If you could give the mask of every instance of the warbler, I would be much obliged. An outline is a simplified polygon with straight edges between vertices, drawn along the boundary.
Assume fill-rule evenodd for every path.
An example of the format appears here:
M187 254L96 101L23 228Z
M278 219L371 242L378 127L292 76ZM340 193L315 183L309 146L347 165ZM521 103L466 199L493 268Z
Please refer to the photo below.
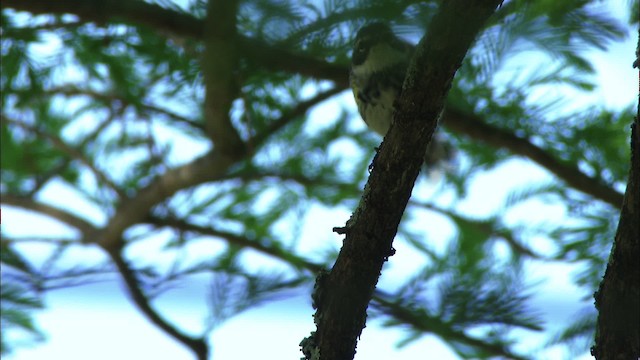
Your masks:
M350 83L360 115L370 129L383 136L387 133L393 120L394 103L400 94L405 76L415 47L409 43L397 37L385 23L375 22L364 26L357 33L354 42L350 72ZM425 162L429 167L450 159L452 155L451 146L439 137L434 136L425 156Z

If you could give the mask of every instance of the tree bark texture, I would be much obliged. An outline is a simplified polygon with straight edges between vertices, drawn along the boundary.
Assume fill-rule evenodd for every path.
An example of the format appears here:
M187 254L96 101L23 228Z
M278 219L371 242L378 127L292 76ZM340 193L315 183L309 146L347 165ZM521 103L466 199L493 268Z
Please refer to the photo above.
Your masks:
M345 227L336 230L347 235L332 271L319 274L313 296L317 331L301 343L307 359L337 360L351 360L355 356L357 340L365 326L366 310L385 262L393 253L392 243L423 161L423 155L435 129L454 76L469 48L485 22L502 1L496 0L456 0L443 2L417 49L405 81L402 94L396 105L393 124L374 159L372 171L358 207Z
M640 104L639 102L637 115L631 127L631 160L629 176L619 222L607 268L603 279L598 290L595 295L595 304L599 313L596 332L595 344L591 351L597 360L635 360L640 359L640 127ZM640 32L639 30L638 50L640 54ZM633 66L640 66L637 59Z

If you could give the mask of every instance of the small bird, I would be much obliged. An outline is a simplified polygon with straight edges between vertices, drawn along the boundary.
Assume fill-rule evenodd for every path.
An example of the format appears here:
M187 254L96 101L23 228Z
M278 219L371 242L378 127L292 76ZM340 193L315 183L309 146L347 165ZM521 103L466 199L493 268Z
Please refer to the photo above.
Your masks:
M385 23L377 22L363 26L356 35L354 43L350 73L350 83L360 115L370 129L383 136L387 133L393 120L394 103L400 94L405 76L415 47L409 43L397 37ZM451 146L439 137L434 136L425 155L425 163L430 167L450 160L452 156Z

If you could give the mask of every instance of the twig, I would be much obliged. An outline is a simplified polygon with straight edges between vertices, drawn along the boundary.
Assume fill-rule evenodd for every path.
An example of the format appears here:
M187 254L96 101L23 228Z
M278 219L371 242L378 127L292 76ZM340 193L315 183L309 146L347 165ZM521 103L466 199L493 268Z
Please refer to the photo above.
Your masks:
M126 194L100 170L92 163L85 156L81 151L67 144L60 138L52 134L50 134L34 126L32 126L20 121L8 118L5 114L1 114L1 121L21 128L33 133L39 137L47 140L54 146L74 159L78 160L83 164L96 176L98 180L106 185L116 192L120 198L126 197Z
M194 224L182 219L174 218L163 218L155 216L149 216L146 221L159 227L166 226L171 227L182 231L211 236L223 239L230 244L253 249L288 263L300 267L316 272L320 270L322 266L309 261L277 247L269 245L275 242L265 239L253 239L226 231Z
M331 89L318 94L312 98L299 103L293 108L288 111L279 118L271 122L266 129L252 138L252 142L254 146L258 147L273 134L287 125L297 118L304 115L309 109L323 101L345 90L340 87L335 87Z
M437 212L444 215L448 216L457 221L465 222L479 231L490 236L496 236L502 238L512 249L514 251L519 254L528 256L534 259L540 260L544 258L523 245L517 240L507 231L497 231L490 225L482 223L482 220L475 220L469 219L453 211L440 208L430 204L411 200L409 204L422 208Z
M43 93L48 95L59 94L67 96L87 96L91 98L107 102L112 102L116 100L128 106L130 102L126 99L113 93L103 93L88 89L81 88L74 85L62 85L47 90ZM142 103L131 106L139 107L143 110L150 112L161 114L166 116L176 123L182 123L201 131L205 131L203 125L193 120L165 109L146 103Z
M526 360L527 358L513 353L500 344L486 342L468 335L461 331L453 329L450 324L443 322L438 317L432 317L425 313L415 314L415 310L405 307L389 301L384 298L383 293L378 292L374 303L374 307L385 309L385 313L402 322L409 325L422 332L435 334L446 340L453 340L482 350L490 354L516 360Z

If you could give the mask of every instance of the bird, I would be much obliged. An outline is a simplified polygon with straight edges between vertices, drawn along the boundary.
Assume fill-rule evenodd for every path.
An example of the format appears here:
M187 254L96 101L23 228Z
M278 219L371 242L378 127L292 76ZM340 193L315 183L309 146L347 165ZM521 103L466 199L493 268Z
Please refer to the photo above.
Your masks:
M391 126L396 99L400 96L404 79L412 56L415 50L415 46L397 37L386 23L374 22L364 26L357 32L353 45L349 81L357 106L360 115L369 128L380 135L385 136ZM451 145L438 135L433 137L425 155L425 164L432 169L438 165L448 162L453 157L453 151Z

